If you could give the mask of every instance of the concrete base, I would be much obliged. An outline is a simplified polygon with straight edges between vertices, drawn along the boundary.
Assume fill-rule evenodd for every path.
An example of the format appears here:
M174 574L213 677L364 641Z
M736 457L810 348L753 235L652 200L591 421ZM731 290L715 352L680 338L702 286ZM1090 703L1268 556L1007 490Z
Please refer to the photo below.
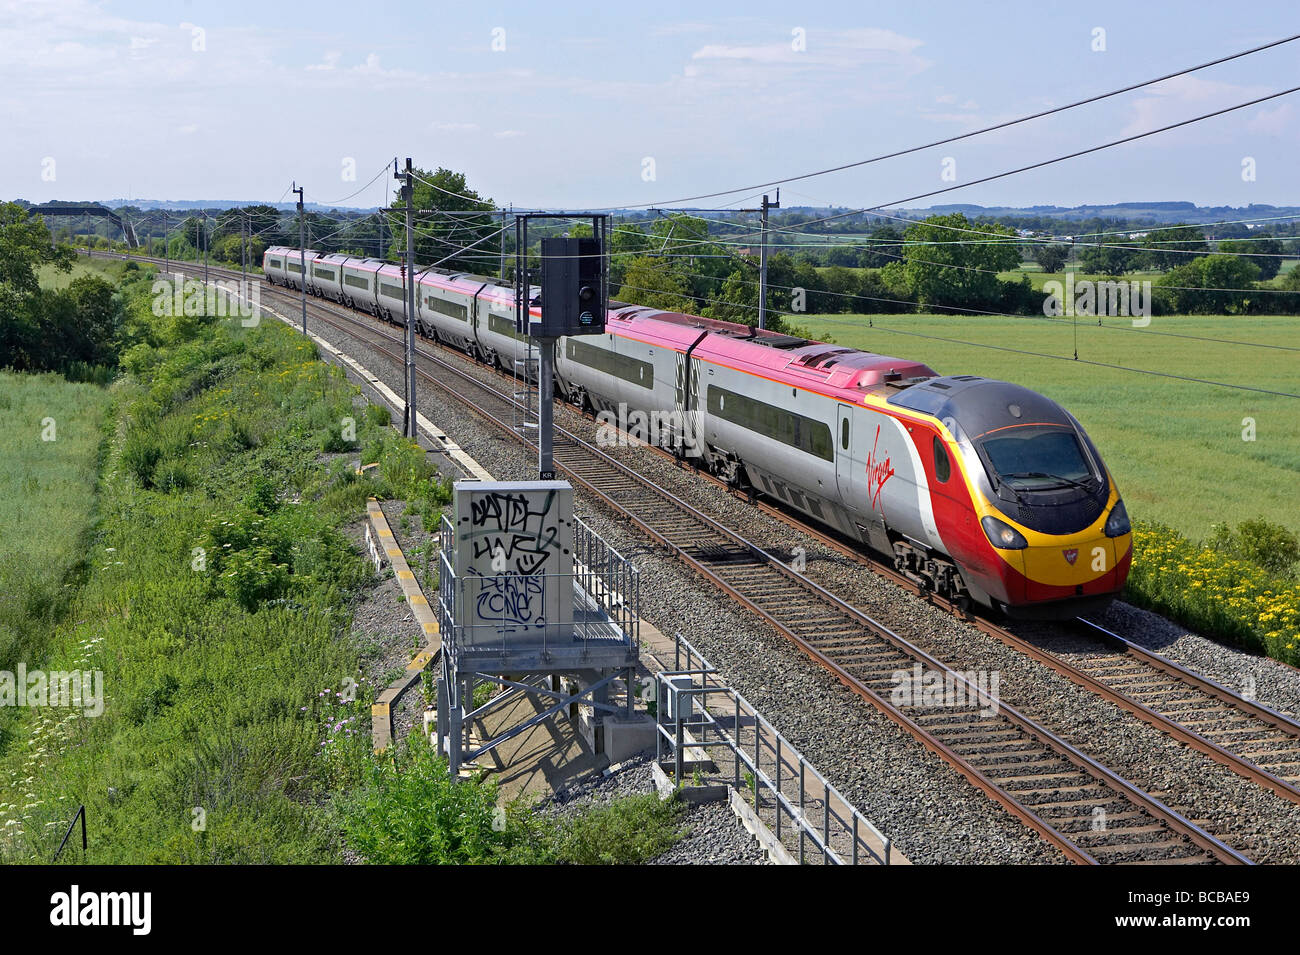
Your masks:
M765 851L772 862L779 865L798 865L797 861L763 821L755 813L753 809L742 795L734 790L730 790L728 798L729 806L744 826L755 838Z
M608 716L603 721L603 731L604 753L611 762L621 762L631 757L655 749L655 721L647 715L641 714L630 719Z
M689 805L694 805L725 800L732 789L725 784L686 785L676 786L673 780L658 762L653 762L652 767L652 776L658 793L661 799L671 798L674 794L683 802Z

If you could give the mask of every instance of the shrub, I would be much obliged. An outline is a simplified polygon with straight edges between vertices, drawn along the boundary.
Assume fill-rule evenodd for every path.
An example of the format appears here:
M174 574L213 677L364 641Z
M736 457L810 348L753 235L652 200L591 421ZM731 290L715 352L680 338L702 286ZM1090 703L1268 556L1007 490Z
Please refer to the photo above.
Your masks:
M1289 577L1293 575L1295 566L1300 559L1300 539L1285 527L1262 519L1252 519L1240 522L1234 531L1226 524L1216 525L1208 544L1212 549L1225 555L1257 564L1266 571L1280 577Z
M342 425L337 422L331 422L320 437L318 443L321 451L325 453L338 453L352 450L357 447L357 442L344 436Z
M1300 662L1300 584L1280 581L1255 564L1196 544L1164 525L1134 522L1134 558L1125 595L1134 602L1210 636L1227 640L1294 665Z
M243 502L254 512L265 515L270 514L277 510L280 504L277 494L276 486L270 479L263 475L258 475L252 479L249 491Z
M451 780L447 762L433 751L421 733L410 735L405 746L369 757L361 788L341 804L343 829L349 843L372 864L432 864L535 863L550 861L544 825L519 804L498 810L496 782Z
M193 482L185 466L179 461L169 460L160 465L156 470L153 476L153 486L162 492L173 493L191 488Z
M364 417L368 423L377 427L386 427L390 425L391 421L391 414L389 409L386 405L378 404L369 404L365 406Z
M252 612L264 601L281 596L288 589L289 575L287 564L276 562L271 549L263 544L233 552L225 561L225 569L221 575L224 591L246 610Z
M585 812L564 825L556 840L555 853L559 861L580 865L596 865L600 864L631 865L644 863L664 853L686 833L678 826L684 806L677 799L661 800L657 793L652 792L621 799Z
M162 456L162 452L156 431L151 428L136 428L129 433L124 444L122 454L122 464L143 488L153 487L154 472Z

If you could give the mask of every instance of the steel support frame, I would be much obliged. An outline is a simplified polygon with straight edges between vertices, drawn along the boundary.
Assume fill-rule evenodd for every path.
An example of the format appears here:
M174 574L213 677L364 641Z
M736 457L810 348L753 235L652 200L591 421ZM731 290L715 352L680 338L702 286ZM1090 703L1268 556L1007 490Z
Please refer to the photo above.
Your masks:
M570 676L580 681L581 688L572 694L510 679L501 675L475 670L459 670L446 653L441 659L441 673L437 687L437 717L436 730L438 751L448 758L450 775L455 778L464 764L475 760L566 708L585 703L598 712L616 714L622 712L623 706L608 702L608 689L617 678L624 677L628 695L633 694L634 666L593 670L536 671L531 675L552 678ZM550 701L545 709L474 749L469 748L469 733L474 719L498 708L522 694L537 696ZM471 709L474 687L481 680L507 687L507 692L479 707Z

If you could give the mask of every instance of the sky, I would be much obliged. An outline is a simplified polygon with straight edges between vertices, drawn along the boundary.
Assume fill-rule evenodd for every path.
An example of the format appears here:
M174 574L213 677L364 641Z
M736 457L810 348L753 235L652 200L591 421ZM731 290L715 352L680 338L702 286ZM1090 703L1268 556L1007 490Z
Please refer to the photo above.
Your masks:
M280 201L297 180L309 201L369 208L384 201L392 188L392 159L462 170L480 194L517 207L595 208L655 204L792 176L940 139L1198 64L1300 31L1300 8L1292 2L907 2L766 2L442 3L251 3L0 0L0 198ZM1300 97L1298 93L1174 131L992 183L972 185L911 206L958 202L1015 206L1182 200L1204 205L1299 204ZM1300 84L1300 41L1042 120L880 163L790 184L782 190L782 205L876 206L1071 152ZM754 193L742 191L691 205L754 205Z

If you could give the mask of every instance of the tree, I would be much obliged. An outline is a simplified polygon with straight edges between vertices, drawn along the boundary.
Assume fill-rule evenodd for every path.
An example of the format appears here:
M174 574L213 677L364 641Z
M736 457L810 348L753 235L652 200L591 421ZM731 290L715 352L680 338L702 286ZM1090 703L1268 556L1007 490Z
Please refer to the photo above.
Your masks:
M891 226L884 226L872 232L869 246L859 252L857 265L862 268L882 268L893 262L901 261L902 252L903 234L897 229Z
M1084 271L1110 276L1118 276L1134 270L1138 264L1137 259L1142 254L1131 249L1115 247L1111 245L1095 245L1082 245L1078 252L1078 260Z
M1259 269L1250 262L1231 255L1210 255L1194 258L1172 269L1157 282L1166 307L1175 313L1192 314L1244 314L1251 309L1253 299L1240 293L1251 290L1259 276Z
M501 252L500 224L494 213L495 203L468 187L465 175L442 167L431 172L416 167L413 194L416 263L426 266L447 258L439 268L475 272L494 271ZM405 213L389 215L389 227L394 239L388 252L389 259L400 261L405 242ZM393 203L394 207L405 208L405 201L399 188Z
M123 309L114 286L98 276L84 275L73 280L66 289L44 293L39 299L40 367L63 370L76 361L93 365L115 365L117 340L123 317Z
M625 269L624 283L615 296L618 300L665 310L690 313L695 310L695 301L690 296L689 286L683 278L676 274L667 260L656 256L638 256Z
M1150 231L1143 240L1144 254L1144 264L1151 268L1164 271L1174 268L1186 262L1192 257L1189 253L1205 256L1210 251L1205 239L1202 227L1191 225L1178 225Z
M1281 267L1281 255L1284 251L1281 241L1266 234L1262 234L1251 241L1228 240L1219 243L1219 251L1226 254L1245 255L1259 270L1260 280L1272 280L1279 272Z
M1045 273L1054 274L1059 273L1068 259L1071 251L1069 246L1061 244L1042 244L1034 247L1033 253L1035 259Z
M920 304L960 306L968 307L986 305L996 300L1000 293L998 273L1016 268L1021 259L1013 230L995 225L982 225L979 231L1008 237L1005 243L970 234L972 224L960 213L932 216L909 227L904 234L904 270L909 286Z
M624 282L627 269L638 256L646 252L649 247L649 237L634 224L619 224L612 229L610 235L610 275L609 279L611 288L621 286Z
M38 270L42 265L52 264L60 271L69 271L76 254L67 246L52 247L50 233L41 216L29 217L27 210L13 202L0 205L0 368L7 367L23 370L44 368L49 343L42 334L41 311L42 305Z

